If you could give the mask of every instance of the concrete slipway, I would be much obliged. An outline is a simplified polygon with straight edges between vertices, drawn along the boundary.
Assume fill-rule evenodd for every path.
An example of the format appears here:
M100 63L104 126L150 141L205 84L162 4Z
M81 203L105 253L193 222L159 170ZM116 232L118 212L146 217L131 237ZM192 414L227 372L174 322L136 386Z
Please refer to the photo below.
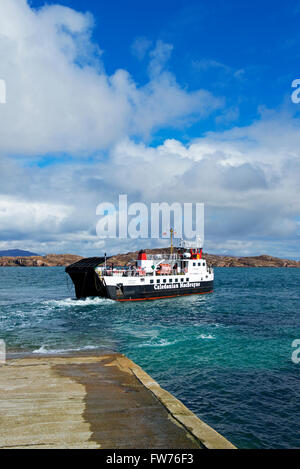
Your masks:
M60 356L38 357L9 360L6 365L0 366L0 448L84 448L107 449L204 449L234 449L233 445L201 420L172 395L166 391L137 365L123 355L117 354L108 355Z

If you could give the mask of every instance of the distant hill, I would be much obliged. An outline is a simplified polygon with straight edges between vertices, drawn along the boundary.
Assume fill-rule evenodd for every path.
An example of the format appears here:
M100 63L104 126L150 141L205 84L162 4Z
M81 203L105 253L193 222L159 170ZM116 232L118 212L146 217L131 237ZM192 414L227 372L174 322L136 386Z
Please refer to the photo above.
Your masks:
M77 262L83 258L81 256L65 254L66 255L54 255L52 254L44 256L32 256L4 257L0 257L0 267L48 267L63 266L67 266L76 262Z
M27 257L38 256L38 254L27 251L20 250L16 249L17 250L12 250L0 251L0 257Z

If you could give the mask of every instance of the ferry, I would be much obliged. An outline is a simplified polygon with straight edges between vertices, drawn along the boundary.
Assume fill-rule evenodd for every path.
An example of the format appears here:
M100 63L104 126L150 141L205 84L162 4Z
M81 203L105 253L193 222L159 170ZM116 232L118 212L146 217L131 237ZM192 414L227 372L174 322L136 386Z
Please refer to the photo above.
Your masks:
M208 294L213 292L214 286L214 272L212 268L203 257L203 247L197 242L192 244L182 240L179 247L171 250L171 254L148 254L143 249L139 252L137 262L129 267L108 265L106 257L85 259L66 268L66 272L71 278L74 284L77 298L96 297L106 298L120 302L153 300L165 298L172 298L182 296Z

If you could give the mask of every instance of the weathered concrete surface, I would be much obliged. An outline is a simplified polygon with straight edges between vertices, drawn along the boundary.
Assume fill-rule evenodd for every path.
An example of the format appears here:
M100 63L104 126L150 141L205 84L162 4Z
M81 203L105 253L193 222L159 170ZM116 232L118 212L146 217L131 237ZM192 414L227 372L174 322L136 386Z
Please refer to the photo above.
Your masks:
M179 401L161 387L137 365L122 355L112 354L105 356L82 356L30 358L9 361L7 365L0 367L0 448L59 448L140 449L144 448L155 449L228 448L234 448L229 442L201 421Z

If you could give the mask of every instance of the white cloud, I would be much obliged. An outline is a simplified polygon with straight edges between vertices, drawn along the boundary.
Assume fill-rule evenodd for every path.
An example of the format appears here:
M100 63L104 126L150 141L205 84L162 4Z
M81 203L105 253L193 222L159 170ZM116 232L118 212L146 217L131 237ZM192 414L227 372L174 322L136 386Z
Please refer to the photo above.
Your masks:
M205 58L199 60L193 61L193 64L194 68L200 71L205 72L213 70L218 70L225 75L230 75L235 78L237 79L241 79L244 75L246 70L244 69L239 69L235 70L231 67L216 60L209 59Z
M134 41L131 47L131 51L134 56L140 60L144 59L146 55L152 44L152 41L143 36L141 37L137 37Z
M230 67L218 61L210 59L206 59L204 58L200 60L198 60L193 62L194 67L198 69L199 70L206 71L212 69L220 69L227 73L229 73L233 70Z
M191 93L180 87L174 76L162 70L170 55L172 46L159 41L151 54L150 68L152 77L145 86L139 87L126 70L117 70L111 77L105 73L99 48L94 45L91 39L93 20L90 14L83 14L62 6L54 5L37 10L30 8L26 0L0 0L0 34L1 77L7 83L7 104L0 107L0 154L7 154L34 157L49 153L69 153L82 155L106 148L127 136L148 135L157 127L187 124L191 118L206 115L222 105L222 101L215 98L207 91L201 90Z
M163 71L166 64L169 60L171 56L174 47L170 44L162 42L164 41L158 40L155 47L149 54L151 59L149 66L149 72L150 76L154 77L158 77Z
M23 234L27 236L33 235L35 233L41 234L44 233L51 234L60 232L61 225L64 221L71 213L73 208L61 204L33 202L10 196L2 196L0 200L0 228L1 236L7 232Z
M101 51L91 41L92 17L61 6L49 6L37 11L31 9L25 0L0 0L0 74L7 84L7 104L0 106L0 248L18 247L40 252L72 252L86 255L120 250L131 251L143 245L132 241L104 243L96 237L96 207L102 202L118 203L118 194L127 193L130 201L155 202L204 202L206 206L206 236L208 249L222 252L222 246L232 253L255 254L264 252L298 257L300 206L299 190L300 170L300 146L299 119L284 112L261 111L260 119L247 127L238 127L219 133L212 132L186 144L171 138L156 148L135 141L134 135L147 136L157 128L183 125L205 116L222 106L222 101L204 90L190 92L180 86L167 67L173 47L159 40L151 51L147 45L145 52L150 53L149 82L140 88L126 70L117 70L111 77L106 74L101 59ZM73 162L41 168L28 163L31 159L54 152L82 156L96 154L94 164L85 163L83 158ZM221 119L229 121L238 117L238 109L232 108L223 114Z
M35 243L34 250L45 251L42 243L48 243L53 250L78 252L89 255L101 250L95 229L97 224L96 207L100 202L112 202L117 206L119 194L128 194L130 202L204 202L206 206L206 230L207 250L222 252L222 244L227 252L239 254L259 254L263 252L298 258L300 206L299 192L300 160L299 124L297 119L287 115L264 115L261 120L249 126L220 133L211 133L186 145L176 140L167 140L158 147L150 147L142 143L138 144L127 138L111 149L107 159L91 165L81 163L45 168L20 168L16 163L4 164L6 170L0 173L0 184L5 207L8 195L21 203L16 205L19 210L8 212L2 226L9 227L12 241L20 239L19 247L24 247L24 238ZM107 252L134 250L144 243L124 242L106 242L103 247ZM39 216L32 216L32 209L37 204L43 208L38 211ZM59 215L52 221L53 207Z
M217 124L221 124L226 125L231 124L234 122L238 121L240 114L239 108L236 106L235 106L228 109L224 110L224 112L217 116L216 119L215 118Z

